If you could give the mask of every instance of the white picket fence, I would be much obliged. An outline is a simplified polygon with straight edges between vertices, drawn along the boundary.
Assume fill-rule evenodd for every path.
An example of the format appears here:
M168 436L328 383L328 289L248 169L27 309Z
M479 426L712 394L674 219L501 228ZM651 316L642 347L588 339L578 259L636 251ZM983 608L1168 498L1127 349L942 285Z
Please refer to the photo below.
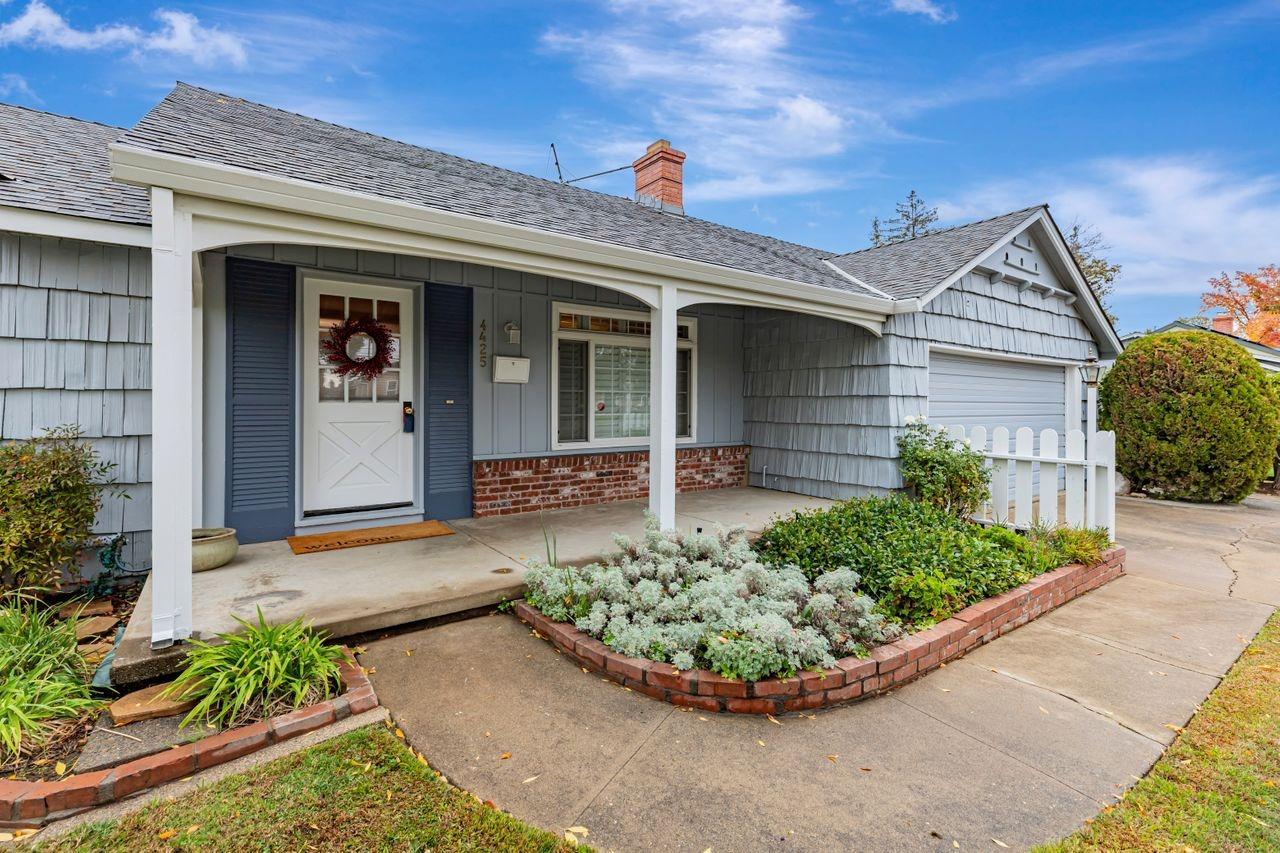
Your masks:
M1015 433L1011 450L1009 428L997 427L990 432L990 447L986 427L956 425L948 428L948 433L957 441L967 440L969 447L981 453L989 460L991 500L983 509L983 518L1023 530L1036 522L1057 526L1061 504L1062 522L1071 527L1103 527L1115 538L1115 437L1112 431L1098 431L1087 444L1084 432L1078 429L1068 430L1063 445L1059 444L1059 433L1053 429L1041 430L1037 446L1035 431L1028 427L1019 428ZM1060 466L1065 476L1058 476Z

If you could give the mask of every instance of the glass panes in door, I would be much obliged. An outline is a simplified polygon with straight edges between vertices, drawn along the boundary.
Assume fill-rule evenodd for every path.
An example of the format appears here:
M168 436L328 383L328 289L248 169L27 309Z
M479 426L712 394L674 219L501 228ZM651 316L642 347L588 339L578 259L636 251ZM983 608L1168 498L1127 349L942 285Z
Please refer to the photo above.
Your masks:
M364 298L322 293L319 297L318 339L320 343L318 401L326 402L399 402L401 398L400 368L401 306L400 301ZM356 376L340 376L330 364L323 346L332 329L348 319L375 319L390 332L391 359L389 367L372 381ZM354 336L349 342L347 355L356 360L363 360L373 355L373 342L366 336Z

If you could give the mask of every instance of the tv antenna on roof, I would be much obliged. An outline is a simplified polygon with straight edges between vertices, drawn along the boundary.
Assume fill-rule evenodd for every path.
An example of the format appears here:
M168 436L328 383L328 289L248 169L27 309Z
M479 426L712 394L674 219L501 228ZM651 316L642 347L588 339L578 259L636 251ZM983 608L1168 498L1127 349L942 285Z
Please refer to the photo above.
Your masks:
M571 184L592 178L615 173L631 168L630 164L566 180L563 174L555 143L551 143L550 147L558 177L559 182L563 184Z

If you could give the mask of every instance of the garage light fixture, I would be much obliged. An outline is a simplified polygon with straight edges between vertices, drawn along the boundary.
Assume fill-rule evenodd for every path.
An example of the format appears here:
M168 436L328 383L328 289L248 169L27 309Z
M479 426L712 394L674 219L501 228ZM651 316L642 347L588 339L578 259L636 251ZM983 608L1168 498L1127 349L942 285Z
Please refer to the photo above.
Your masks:
M1091 388L1097 386L1101 370L1101 368L1096 358L1091 357L1083 364L1078 367L1082 379L1086 386Z

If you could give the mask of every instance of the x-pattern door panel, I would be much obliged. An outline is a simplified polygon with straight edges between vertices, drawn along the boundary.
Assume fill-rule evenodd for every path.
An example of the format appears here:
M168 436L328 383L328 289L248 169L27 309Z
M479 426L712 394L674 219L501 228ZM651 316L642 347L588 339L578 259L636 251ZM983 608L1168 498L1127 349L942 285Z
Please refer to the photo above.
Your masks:
M303 461L303 512L327 512L413 503L414 496L414 459L413 434L404 432L402 407L413 387L412 293L407 289L309 279L304 282ZM339 376L322 355L320 346L332 327L351 317L375 319L391 331L395 348L391 366L374 380ZM368 340L350 346L352 358L366 358L372 345Z

